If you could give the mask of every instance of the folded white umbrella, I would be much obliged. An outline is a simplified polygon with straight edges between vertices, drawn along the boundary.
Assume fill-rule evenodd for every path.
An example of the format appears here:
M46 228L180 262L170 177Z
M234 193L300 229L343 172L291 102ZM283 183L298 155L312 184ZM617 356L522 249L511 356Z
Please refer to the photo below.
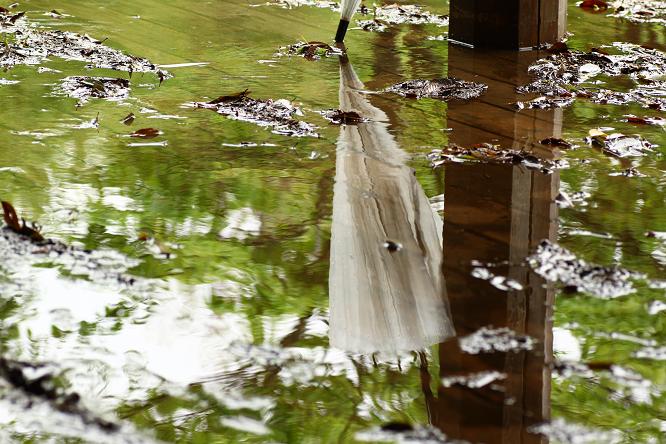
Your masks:
M340 43L344 41L347 29L352 18L359 6L362 0L342 0L341 9L341 17L337 31L335 41Z
M408 157L398 146L388 129L386 114L372 105L361 91L364 87L345 57L341 57L340 109L344 111L354 111L371 121L357 125L346 125L341 128L337 146L329 283L330 307L330 342L333 347L355 353L392 352L419 350L452 336L455 332L450 318L441 271L442 255L442 220L433 211L425 194L410 168L404 164ZM398 252L384 246L387 239L402 245Z

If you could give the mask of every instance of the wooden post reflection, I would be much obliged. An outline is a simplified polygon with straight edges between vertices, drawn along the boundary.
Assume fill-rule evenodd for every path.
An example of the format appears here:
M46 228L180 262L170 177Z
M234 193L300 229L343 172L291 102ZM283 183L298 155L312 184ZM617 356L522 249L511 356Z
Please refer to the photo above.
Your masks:
M440 344L440 378L495 370L506 375L506 379L480 389L457 386L439 388L437 396L426 393L431 422L452 438L489 443L535 443L544 441L543 437L527 432L530 426L548 419L550 415L550 362L552 358L552 334L551 315L553 291L543 280L521 264L542 239L555 239L557 224L557 208L554 201L559 189L559 173L546 174L517 165L469 164L445 165L445 207L443 245L443 270L452 319L459 337L471 334L484 326L505 327L537 339L538 345L531 351L471 355L461 351L456 339ZM482 54L450 46L449 75L488 84L488 92L481 101L449 105L448 124L452 129L451 142L461 145L490 142L507 148L537 150L543 156L557 156L539 146L538 140L560 134L561 114L553 111L514 111L508 103L517 98L513 89L524 80L522 76L533 55L501 53ZM507 276L521 283L524 290L507 292L495 288L487 282L471 276L471 261L506 264L492 269L495 274Z

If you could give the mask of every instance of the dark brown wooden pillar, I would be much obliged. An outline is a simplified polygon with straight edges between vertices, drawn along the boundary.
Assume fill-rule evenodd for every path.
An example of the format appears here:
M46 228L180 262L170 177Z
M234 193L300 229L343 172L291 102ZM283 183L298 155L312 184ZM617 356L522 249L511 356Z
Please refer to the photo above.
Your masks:
M477 48L520 49L532 48L541 44L552 43L562 38L566 30L566 0L450 0L450 40Z
M555 289L522 263L543 239L557 240L558 207L555 202L559 189L559 173L544 174L521 165L503 165L476 163L454 164L444 166L445 200L442 267L451 317L458 337L470 335L483 327L506 327L522 335L527 335L538 341L533 349L526 351L468 354L461 349L457 339L445 341L439 347L440 379L491 371L499 372L504 378L484 387L475 389L458 385L440 386L436 392L429 391L430 384L423 383L430 421L450 438L492 444L547 444L547 438L530 432L530 427L550 419L550 366L552 362L552 310ZM540 144L542 138L561 135L561 110L523 110L518 112L509 104L519 99L515 87L527 82L527 67L539 54L535 52L483 51L449 45L448 75L487 84L487 93L478 100L467 102L450 102L447 113L450 142L464 146L480 143L492 143L508 149L532 151L541 157L557 157L558 153ZM523 286L521 290L504 291L472 276L473 262L502 264L488 268L496 275L509 277Z

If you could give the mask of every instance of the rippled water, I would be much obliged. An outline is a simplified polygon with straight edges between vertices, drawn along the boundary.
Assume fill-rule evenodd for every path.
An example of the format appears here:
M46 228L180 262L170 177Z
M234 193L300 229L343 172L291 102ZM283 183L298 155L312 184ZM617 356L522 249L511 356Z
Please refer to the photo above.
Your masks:
M0 442L342 442L391 440L435 442L661 442L666 431L666 309L665 127L628 124L624 115L658 116L659 112L635 106L596 105L582 100L566 109L514 111L515 87L528 82L527 66L543 54L471 52L438 39L447 29L434 25L396 25L381 33L350 30L346 56L316 60L275 56L278 48L304 39L329 41L338 21L335 11L307 5L290 9L243 0L195 2L142 0L113 2L92 0L59 5L54 19L52 2L29 1L19 5L33 24L90 35L112 47L149 59L175 75L161 84L155 74L132 74L130 97L117 101L93 99L82 105L57 91L65 76L90 75L128 78L125 74L51 57L39 66L17 66L1 74L0 91L0 195L28 220L38 220L45 236L71 247L61 254L49 253L6 231L0 239L0 330L3 360L0 369ZM249 89L254 98L288 99L304 111L304 119L319 126L320 138L295 138L187 105ZM570 47L585 50L616 41L634 42L666 51L663 23L637 23L582 11L570 2ZM488 142L516 150L536 148L541 158L562 160L569 168L545 172L525 165L451 163L432 170L426 155L450 142L468 146ZM619 266L633 279L607 298L586 271L580 293L563 277L527 263L544 239L566 248L573 266ZM390 94L369 94L405 80L448 75L490 85L482 99L468 103L409 99ZM607 132L638 133L657 146L646 156L619 160L587 145L582 139L599 126ZM30 381L48 374L47 384L61 395L78 392L77 407L19 387L6 362L40 365L22 369ZM361 111L370 122L339 127L331 125L315 111L348 107ZM558 136L577 146L573 150L541 146L537 141ZM161 134L148 140L128 136L141 128L157 128ZM619 91L633 87L627 77L602 79ZM423 1L430 12L446 14L446 2ZM137 117L129 127L120 121L131 112ZM629 167L641 174L622 175Z

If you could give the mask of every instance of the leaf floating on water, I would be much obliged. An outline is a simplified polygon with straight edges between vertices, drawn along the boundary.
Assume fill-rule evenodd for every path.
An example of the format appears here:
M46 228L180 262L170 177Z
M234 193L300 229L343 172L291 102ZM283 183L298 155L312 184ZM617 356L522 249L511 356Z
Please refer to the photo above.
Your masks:
M233 120L238 120L253 123L262 127L270 127L275 134L297 137L319 137L315 126L304 121L293 119L294 115L302 115L301 109L285 99L273 100L266 100L254 99L249 96L250 91L246 90L235 94L221 96L209 102L193 102L185 105L188 106L212 110Z
M659 117L639 117L632 115L626 115L627 122L638 125L651 125L666 126L666 119Z
M3 201L1 203L3 210L3 217L6 224L9 229L17 233L28 237L35 242L39 242L44 240L43 236L39 233L40 229L34 222L30 228L22 218L20 223L18 216L13 206L9 202Z
M569 149L573 146L568 142L560 138L550 137L540 141L541 145L561 147Z
M462 351L468 354L493 353L496 352L518 352L524 350L532 350L536 342L532 337L519 334L512 330L506 327L502 328L483 327L474 333L468 336L459 339L459 343Z
M666 83L662 79L666 74L666 54L658 50L628 43L614 43L612 47L596 48L589 52L571 50L557 51L551 56L539 60L530 66L528 72L535 78L531 83L517 88L517 92L521 94L536 93L542 96L518 104L520 108L530 108L545 109L570 106L578 98L601 104L611 104L620 105L635 103L651 109L666 110ZM614 91L598 87L593 81L600 75L614 77L625 76L636 83L635 87L627 91Z
M447 163L481 162L505 164L521 164L533 169L538 169L545 173L549 173L552 169L562 169L568 167L568 163L564 160L552 160L542 159L528 152L502 148L498 146L489 144L479 144L470 148L461 147L457 145L452 144L442 149L434 150L427 156L431 162L431 166L435 168Z
M2 201L3 215L5 223L9 228L17 232L21 231L21 225L19 221L18 217L14 208L9 202Z
M612 2L612 6L616 9L611 16L630 20L634 22L643 23L656 23L666 25L666 2L662 0L617 0Z
M393 85L385 90L405 97L418 99L425 98L432 98L446 101L451 100L470 100L480 97L487 89L487 85L479 83L471 82L455 78L439 78L441 79L430 80L416 79L403 82Z
M224 103L231 103L239 101L249 96L251 92L249 89L245 89L245 90L238 93L233 94L229 95L221 96L206 103L213 105Z
M434 14L417 5L390 4L375 7L372 12L373 16L373 20L360 20L356 23L365 31L384 32L388 26L404 24L418 25L423 24L432 24L441 27L448 26L449 22L448 16ZM371 11L367 8L361 7L359 12L363 15L368 15Z
M360 114L354 111L344 111L337 109L332 110L328 110L322 111L320 113L324 118L328 120L332 123L338 125L356 125L360 123L368 122L368 119L363 118Z
M109 100L120 100L129 97L130 84L128 80L117 78L73 76L64 79L58 90L73 98L79 99L79 105L85 104L92 98L101 98Z
M87 36L76 33L38 27L24 19L25 12L21 12L14 15L0 14L0 31L5 35L14 37L5 43L4 55L0 59L0 66L7 69L17 65L39 65L53 56L67 60L82 61L93 67L130 72L154 72L161 81L172 76L167 72L162 70L148 60L130 55L103 45L104 40L100 41ZM68 16L54 10L47 14L57 18Z
M279 48L279 49L275 56L301 56L308 60L315 61L313 60L318 60L324 57L339 56L343 54L343 51L324 42L310 41L312 42L298 42L294 44Z
M579 5L580 8L591 11L603 11L609 8L609 4L602 0L583 0Z
M143 128L136 131L130 135L130 137L137 138L149 139L154 138L158 136L163 133L161 131L155 128Z
M565 41L560 41L554 43L547 48L546 51L552 54L560 54L564 53L569 52L569 48Z
M590 136L585 140L591 145L600 147L603 151L619 158L630 157L640 157L652 152L653 145L638 135L633 136L629 136L619 133L607 135L598 129L590 130Z
M133 123L135 119L135 115L132 113L131 113L121 120L122 123L128 126L132 124Z
M633 280L646 278L645 276L619 267L604 267L599 265L589 264L585 261L576 257L572 252L545 239L538 247L535 253L526 259L528 263L536 273L548 281L561 284L567 287L605 299L609 299L627 295L635 291Z

